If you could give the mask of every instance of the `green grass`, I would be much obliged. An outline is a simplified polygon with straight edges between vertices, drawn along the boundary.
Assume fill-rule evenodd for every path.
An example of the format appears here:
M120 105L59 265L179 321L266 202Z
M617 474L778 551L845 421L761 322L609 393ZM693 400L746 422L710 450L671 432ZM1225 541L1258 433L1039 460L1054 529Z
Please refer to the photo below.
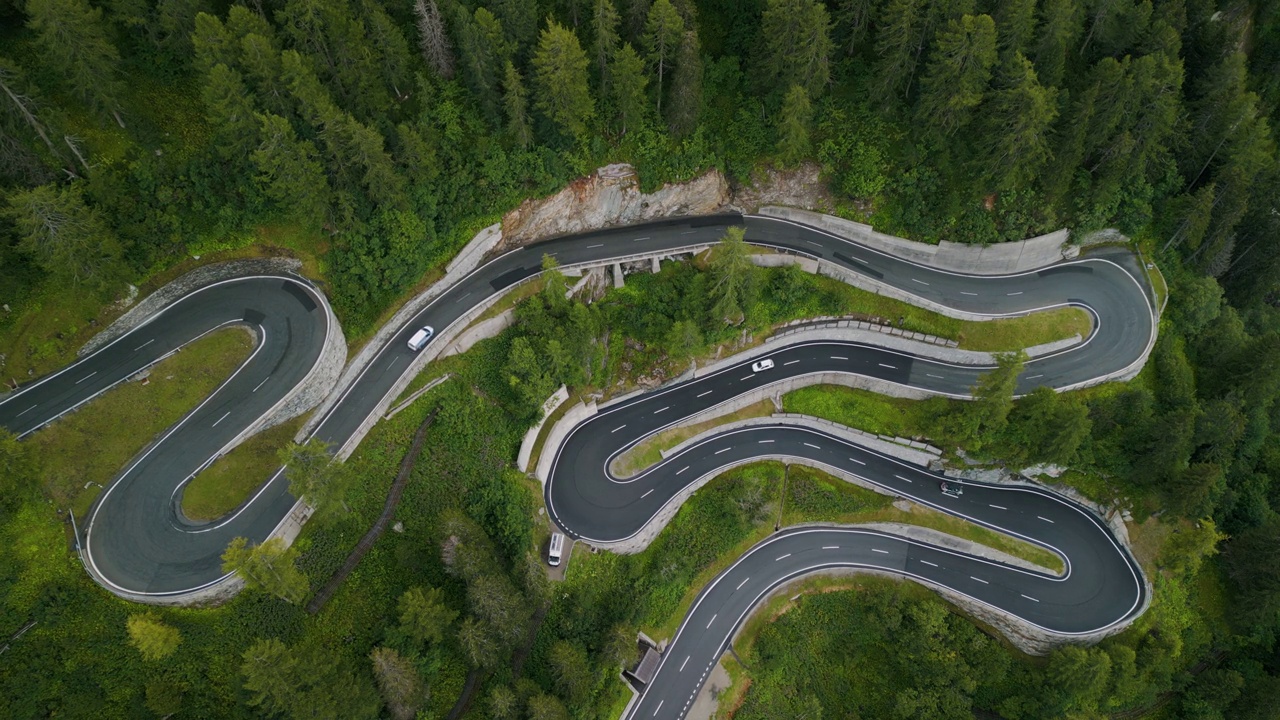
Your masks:
M304 421L304 416L273 427L250 438L219 459L199 474L184 488L182 498L182 511L190 520L203 521L214 520L233 510L248 498L280 465L277 456L279 449L290 443Z
M803 414L833 421L871 433L903 437L920 437L929 420L937 411L936 405L963 401L939 400L922 401L885 396L865 390L840 386L818 385L799 389L783 395L783 407L786 412Z
M661 461L661 452L672 448L682 442L707 430L744 419L769 416L776 411L771 400L764 400L728 414L697 423L675 427L658 433L646 439L616 458L609 469L619 477L630 477Z
M179 420L222 383L248 356L252 347L251 337L241 329L230 329L211 334L187 346L180 352L152 367L149 383L131 382L121 384L73 413L32 435L28 441L38 448L37 453L42 459L42 479L45 493L58 507L69 507L80 516L86 512L103 485L108 484L122 468L158 434Z
M1020 317L985 321L966 321L938 314L911 304L857 288L824 276L814 276L815 286L836 312L868 320L894 324L907 330L955 340L960 348L988 352L1022 349L1079 335L1086 336L1091 328L1091 319L1085 311L1077 308L1061 308ZM800 312L778 318L779 322L798 319L812 314Z

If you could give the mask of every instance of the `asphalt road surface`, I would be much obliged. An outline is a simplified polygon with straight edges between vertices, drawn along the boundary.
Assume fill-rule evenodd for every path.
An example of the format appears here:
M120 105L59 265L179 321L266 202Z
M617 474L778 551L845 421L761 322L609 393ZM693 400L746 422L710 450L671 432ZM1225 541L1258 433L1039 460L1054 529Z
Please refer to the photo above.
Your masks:
M633 717L679 717L751 605L768 589L799 574L836 566L876 567L938 583L1058 633L1081 633L1123 621L1141 605L1143 588L1134 563L1093 515L1047 492L972 484L960 500L941 496L934 476L827 436L792 427L756 428L716 436L623 483L607 474L607 459L661 428L743 392L792 376L816 372L852 372L959 397L966 394L984 368L956 366L857 343L815 341L778 350L773 370L753 375L748 362L611 407L576 427L559 452L545 495L558 525L576 537L613 541L633 535L686 485L719 468L765 456L803 457L853 472L908 497L1052 549L1064 557L1069 569L1063 578L1053 578L866 531L809 528L777 535L749 553L705 590L663 661L659 676L632 710ZM248 424L264 414L312 369L329 330L315 290L295 277L233 280L196 292L97 352L0 400L0 426L28 434L202 334L229 324L244 324L260 337L253 355L228 381L118 476L96 503L83 527L84 556L112 590L137 594L178 595L221 580L220 553L237 535L260 541L271 533L293 505L281 472L274 474L244 506L218 521L201 525L184 520L179 511L181 486ZM1005 316L1070 304L1094 313L1094 330L1082 345L1028 362L1018 382L1019 393L1043 385L1064 389L1132 366L1154 340L1155 318L1135 257L1121 248L1104 248L1084 258L1026 274L974 276L925 268L805 226L769 218L717 216L671 220L559 238L509 252L483 265L404 324L322 419L313 435L336 445L343 444L375 409L410 363L407 339L423 324L444 330L477 303L540 271L543 253L567 265L700 245L720 239L728 225L746 223L748 241L824 259L926 299L969 312Z

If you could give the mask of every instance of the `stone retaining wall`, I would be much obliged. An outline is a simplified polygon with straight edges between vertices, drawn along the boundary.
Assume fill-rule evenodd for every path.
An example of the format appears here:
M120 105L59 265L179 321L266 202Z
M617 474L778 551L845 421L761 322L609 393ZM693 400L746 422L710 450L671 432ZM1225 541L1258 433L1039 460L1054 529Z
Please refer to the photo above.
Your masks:
M538 422L525 433L518 453L517 466L521 472L527 472L532 452L542 428L547 420L568 398L567 388L562 384L541 406L541 416Z
M1070 232L1064 229L1023 241L980 245L943 241L936 245L917 242L877 232L869 225L815 212L779 206L766 206L759 209L758 215L800 223L864 244L869 247L925 266L956 272L986 275L999 275L1029 271L1079 256L1079 247L1067 244Z

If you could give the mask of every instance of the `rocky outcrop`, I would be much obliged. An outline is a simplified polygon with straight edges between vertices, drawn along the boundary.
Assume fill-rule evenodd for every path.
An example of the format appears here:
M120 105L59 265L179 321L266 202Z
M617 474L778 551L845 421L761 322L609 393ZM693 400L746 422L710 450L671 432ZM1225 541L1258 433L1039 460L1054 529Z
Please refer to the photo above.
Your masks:
M733 188L733 204L745 212L756 213L761 206L780 205L821 212L833 212L837 205L821 178L821 167L815 163L804 163L793 169L765 168L754 173L747 184L737 185Z
M506 250L555 236L656 219L676 215L707 215L722 211L730 205L729 185L722 172L713 169L687 182L666 185L652 193L641 193L635 169L628 164L616 164L601 168L590 175L575 180L555 195L539 199L529 199L503 217L501 250Z

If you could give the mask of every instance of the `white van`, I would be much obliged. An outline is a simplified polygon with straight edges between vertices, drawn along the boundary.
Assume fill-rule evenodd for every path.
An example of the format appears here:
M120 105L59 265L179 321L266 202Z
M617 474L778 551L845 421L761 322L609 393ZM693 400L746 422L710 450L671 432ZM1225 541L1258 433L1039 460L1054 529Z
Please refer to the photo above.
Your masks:
M434 334L434 329L430 326L425 326L414 334L408 342L408 347L413 351L419 351L427 344Z
M551 566L558 566L561 561L564 546L565 536L557 532L552 534L548 555L548 561Z

